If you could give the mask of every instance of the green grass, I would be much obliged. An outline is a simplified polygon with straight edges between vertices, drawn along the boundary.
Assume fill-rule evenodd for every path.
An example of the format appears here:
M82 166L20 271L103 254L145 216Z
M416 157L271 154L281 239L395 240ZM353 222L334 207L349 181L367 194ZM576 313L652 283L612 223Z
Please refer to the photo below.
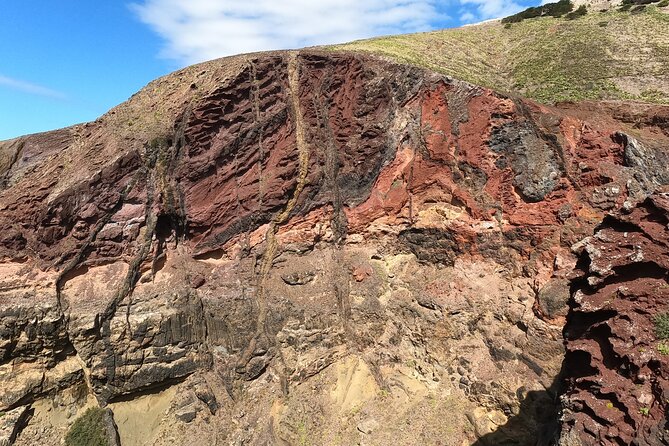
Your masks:
M65 446L109 446L106 434L106 428L104 420L104 409L96 408L90 408L80 417L75 421L69 430L65 438Z
M461 28L424 33L377 38L328 47L331 50L345 50L374 53L396 61L426 68L463 80L503 92L515 92L545 103L591 99L632 99L658 103L669 103L669 15L654 6L647 6L644 11L634 14L614 10L577 15L573 19L549 17L526 19L520 22L503 24L499 21Z

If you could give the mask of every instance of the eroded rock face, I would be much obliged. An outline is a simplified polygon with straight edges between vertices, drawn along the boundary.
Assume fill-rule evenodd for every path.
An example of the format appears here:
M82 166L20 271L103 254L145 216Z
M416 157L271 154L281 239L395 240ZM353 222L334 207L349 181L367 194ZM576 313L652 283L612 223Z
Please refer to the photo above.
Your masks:
M570 315L565 329L567 350L565 364L568 386L564 399L563 434L579 438L583 445L610 445L627 444L650 445L667 444L666 413L669 394L667 347L659 332L657 318L668 310L669 287L667 283L669 267L667 242L669 235L669 194L657 193L627 213L608 217L593 236L577 246L581 252L580 273Z
M0 153L12 155L0 168L3 181L0 193L0 300L1 410L35 404L35 423L51 423L46 431L29 424L19 442L59 441L71 415L54 416L75 403L45 405L45 395L67 395L83 410L84 402L112 406L122 442L137 433L133 413L147 401L170 415L141 433L152 444L207 444L222 440L234 444L298 444L336 437L344 444L398 444L435 443L524 444L549 441L555 434L555 384L564 354L561 333L567 308L568 275L578 259L569 247L591 233L607 212L643 200L665 176L661 149L666 137L654 121L634 130L613 114L546 107L470 85L434 73L356 55L304 52L241 57L190 68L157 82L98 121L62 131L0 143Z

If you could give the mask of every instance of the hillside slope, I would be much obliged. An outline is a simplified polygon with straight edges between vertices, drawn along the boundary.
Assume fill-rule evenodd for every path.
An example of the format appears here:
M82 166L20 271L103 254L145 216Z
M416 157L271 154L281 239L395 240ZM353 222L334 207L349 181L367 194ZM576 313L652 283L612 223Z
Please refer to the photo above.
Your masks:
M365 51L389 57L395 60L420 66L499 91L514 92L542 102L590 99L630 99L669 104L669 7L648 6L643 11L635 12L610 9L604 12L595 11L574 20L546 17L527 20L507 26L497 21L459 28L418 34L392 36L354 42L330 47L337 50Z

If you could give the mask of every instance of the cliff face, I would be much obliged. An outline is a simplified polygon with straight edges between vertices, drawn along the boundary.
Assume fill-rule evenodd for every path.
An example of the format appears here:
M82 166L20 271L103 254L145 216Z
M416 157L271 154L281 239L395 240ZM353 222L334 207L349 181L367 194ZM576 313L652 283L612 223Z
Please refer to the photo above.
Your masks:
M553 108L499 94L420 69L354 55L302 51L235 58L189 68L157 82L94 123L0 143L0 271L0 410L29 412L28 423L7 423L17 444L58 443L74 416L92 404L111 407L123 444L355 444L471 444L523 444L551 439L555 432L556 380L563 360L562 328L568 308L569 274L578 260L569 247L591 234L609 210L631 208L667 179L667 108L609 103Z

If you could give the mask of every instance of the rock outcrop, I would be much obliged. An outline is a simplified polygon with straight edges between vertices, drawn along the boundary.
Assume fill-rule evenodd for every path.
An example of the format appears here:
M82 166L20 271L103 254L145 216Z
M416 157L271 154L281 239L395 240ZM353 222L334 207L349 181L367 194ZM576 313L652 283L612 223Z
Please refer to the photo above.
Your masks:
M564 396L563 436L578 437L582 445L616 445L623 444L652 445L667 444L667 404L669 400L668 348L664 340L669 337L663 318L669 319L668 307L669 289L668 281L669 262L667 242L669 238L669 195L658 192L630 211L607 217L594 236L577 245L580 255L580 274L575 282L576 291L565 332L567 349L565 367L568 388Z
M608 9L613 7L617 7L623 4L623 0L572 0L572 3L576 9L581 6L585 6L594 11L600 11Z
M429 71L352 54L303 51L238 57L191 67L155 82L96 122L1 143L0 186L0 411L31 405L34 414L16 443L58 442L72 417L91 405L110 406L124 446L141 437L151 444L211 444L320 444L329 437L343 444L436 444L525 444L550 440L555 434L556 385L563 357L562 328L568 308L568 276L578 258L569 248L590 234L610 210L634 207L669 177L666 163L666 120L627 123L624 103L600 108L549 107L480 88Z

